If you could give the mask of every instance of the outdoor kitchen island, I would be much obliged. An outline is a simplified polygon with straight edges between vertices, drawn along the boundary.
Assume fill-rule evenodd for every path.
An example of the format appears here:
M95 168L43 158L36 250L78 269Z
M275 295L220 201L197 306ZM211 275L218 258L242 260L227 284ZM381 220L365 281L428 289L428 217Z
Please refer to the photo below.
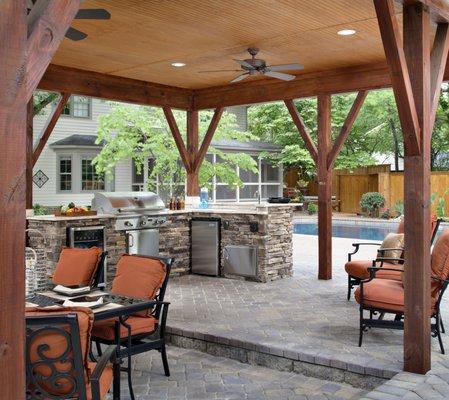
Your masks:
M292 225L293 207L288 204L263 204L239 204L211 205L209 209L161 210L144 216L156 222L159 235L159 255L175 257L175 262L172 268L172 275L182 275L190 273L190 222L194 217L220 219L221 254L220 276L229 278L248 279L264 283L293 275L292 254ZM120 221L116 214L99 214L94 216L73 217L48 215L27 217L29 228L37 230L43 235L30 234L29 246L45 253L44 262L37 265L35 275L40 288L52 273L57 262L62 247L67 246L67 227L91 227L100 226L104 227L107 256L107 280L109 284L115 273L116 264L121 254L125 253L127 249L126 231L116 229ZM257 248L257 269L253 277L245 277L223 273L224 257L224 247L229 246L249 246Z

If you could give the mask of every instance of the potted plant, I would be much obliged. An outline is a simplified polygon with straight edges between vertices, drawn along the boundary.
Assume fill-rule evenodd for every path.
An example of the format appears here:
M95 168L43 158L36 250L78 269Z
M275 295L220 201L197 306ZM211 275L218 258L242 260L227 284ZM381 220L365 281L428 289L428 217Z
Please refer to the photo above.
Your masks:
M367 213L371 217L379 217L379 211L385 204L385 198L381 193L377 192L367 192L362 195L360 202L360 206L362 210Z

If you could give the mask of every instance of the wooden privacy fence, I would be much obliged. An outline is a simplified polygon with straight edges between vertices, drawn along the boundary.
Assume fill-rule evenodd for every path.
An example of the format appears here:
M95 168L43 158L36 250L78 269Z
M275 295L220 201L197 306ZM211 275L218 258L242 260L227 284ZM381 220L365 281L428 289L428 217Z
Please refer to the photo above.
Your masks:
M386 204L385 208L393 208L396 203L404 200L404 176L403 172L394 172L390 171L390 165L376 165L357 169L352 171L348 170L334 170L332 178L332 195L336 196L340 203L340 211L347 213L360 213L360 208L359 203L362 195L367 192L379 192L386 198ZM449 187L449 171L435 171L431 173L431 193L435 193L440 197L444 197L447 205L446 211L449 215L449 194L445 194ZM295 187L298 177L297 172L293 170L286 172L284 181L287 187ZM308 186L308 194L314 196L318 194L318 185L316 181L311 181ZM432 205L432 212L436 212L436 201Z

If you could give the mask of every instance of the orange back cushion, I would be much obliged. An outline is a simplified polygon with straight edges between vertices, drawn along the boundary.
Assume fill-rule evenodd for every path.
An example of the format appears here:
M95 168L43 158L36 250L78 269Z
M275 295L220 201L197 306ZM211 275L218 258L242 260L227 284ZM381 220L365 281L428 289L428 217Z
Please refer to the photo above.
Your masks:
M97 269L102 251L99 247L93 247L89 249L77 248L64 248L61 252L60 257L53 276L53 283L57 285L71 286L74 285L87 286L91 285L95 273Z
M431 264L432 274L444 280L448 279L449 273L449 229L444 229L437 241L433 249L431 257Z
M34 307L32 308L27 308L25 315L27 317L40 316L47 317L60 315L77 314L78 325L80 334L81 355L85 369L89 374L88 356L90 345L90 337L94 319L92 311L88 308L76 307L55 307L43 309L43 308ZM57 358L64 354L67 350L68 343L62 332L54 330L52 331L45 331L35 337L32 341L28 343L27 353L31 363L36 363L43 359L39 354L39 346L43 345L47 345L42 354L47 358ZM67 379L62 378L57 382L61 385L58 387L53 387L49 384L41 383L46 391L54 395L59 396L70 393L73 387L71 381ZM45 376L51 375L51 368L44 364L38 364L33 368L33 372ZM69 372L73 367L70 362L65 362L55 361L52 365L60 371ZM69 326L57 326L71 335ZM71 349L65 357L65 359L70 359L74 356Z
M116 275L112 283L112 293L138 298L147 299L154 299L162 285L166 275L166 268L164 263L158 260L149 258L129 255L123 255L118 262Z

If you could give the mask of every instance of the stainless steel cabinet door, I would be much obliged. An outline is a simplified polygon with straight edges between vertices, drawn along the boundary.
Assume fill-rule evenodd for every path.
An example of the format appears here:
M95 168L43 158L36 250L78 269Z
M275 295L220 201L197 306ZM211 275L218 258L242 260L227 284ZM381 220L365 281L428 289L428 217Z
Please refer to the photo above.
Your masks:
M155 229L142 229L144 230L127 231L128 253L130 254L137 254L151 256L159 256L159 231Z
M192 272L194 273L217 276L219 273L219 245L220 247L219 234L220 225L219 221L195 220L191 220L191 260Z

